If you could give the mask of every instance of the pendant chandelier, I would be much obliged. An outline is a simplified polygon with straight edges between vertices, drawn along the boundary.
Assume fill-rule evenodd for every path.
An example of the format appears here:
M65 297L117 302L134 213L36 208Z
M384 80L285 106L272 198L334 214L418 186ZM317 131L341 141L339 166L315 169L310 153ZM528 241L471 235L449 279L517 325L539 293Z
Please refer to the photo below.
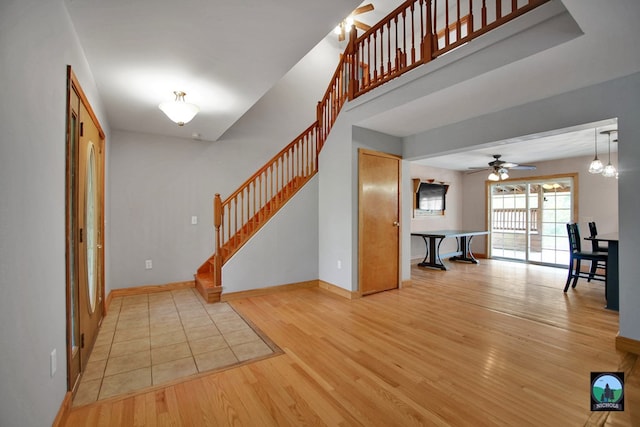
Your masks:
M604 167L602 163L598 158L597 151L598 153L597 144L597 129L598 128L594 129L595 151L595 156L592 162L590 163L589 168L589 172L593 174L598 174L603 172Z
M602 175L606 177L616 177L617 171L615 167L611 163L611 133L618 131L616 130L607 130L600 133L608 135L608 163L602 171Z

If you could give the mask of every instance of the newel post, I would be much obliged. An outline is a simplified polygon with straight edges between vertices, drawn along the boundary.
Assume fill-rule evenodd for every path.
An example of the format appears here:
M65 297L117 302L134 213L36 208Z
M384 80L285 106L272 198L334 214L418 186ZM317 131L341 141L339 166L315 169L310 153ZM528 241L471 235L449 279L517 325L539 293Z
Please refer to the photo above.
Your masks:
M422 50L423 62L424 63L430 62L433 58L434 48L436 40L433 30L432 9L432 0L426 0L426 29L425 36L423 40Z
M215 234L215 246L214 269L213 273L214 285L218 287L222 286L221 279L222 261L220 228L222 223L222 203L220 194L216 193L214 199L213 211Z

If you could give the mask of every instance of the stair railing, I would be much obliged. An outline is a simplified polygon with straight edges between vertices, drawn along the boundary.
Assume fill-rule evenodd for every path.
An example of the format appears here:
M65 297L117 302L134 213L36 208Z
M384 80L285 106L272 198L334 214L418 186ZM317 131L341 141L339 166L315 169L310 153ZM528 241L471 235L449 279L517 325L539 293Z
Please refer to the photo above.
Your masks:
M265 222L303 185L317 172L317 156L318 150L317 123L314 123L247 180L233 193L222 202L219 194L215 194L214 205L214 218L216 254L220 254L220 259L223 263L248 241L251 236L256 232L260 225Z
M319 153L344 104L401 75L444 54L517 17L551 0L407 0L360 37L356 37L355 26L350 32L349 41L325 94L317 106L317 121L260 169L223 202L217 193L214 202L215 251L212 272L215 286L221 286L221 266L303 185L317 172ZM198 271L210 269L204 265Z

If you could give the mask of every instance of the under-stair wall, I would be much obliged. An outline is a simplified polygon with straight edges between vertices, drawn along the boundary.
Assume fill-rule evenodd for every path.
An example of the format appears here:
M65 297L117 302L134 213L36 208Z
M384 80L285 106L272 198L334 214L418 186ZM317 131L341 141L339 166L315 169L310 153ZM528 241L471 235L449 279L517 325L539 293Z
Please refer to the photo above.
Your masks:
M274 286L318 280L318 179L317 174L281 209L223 266L224 288L225 295L237 292Z

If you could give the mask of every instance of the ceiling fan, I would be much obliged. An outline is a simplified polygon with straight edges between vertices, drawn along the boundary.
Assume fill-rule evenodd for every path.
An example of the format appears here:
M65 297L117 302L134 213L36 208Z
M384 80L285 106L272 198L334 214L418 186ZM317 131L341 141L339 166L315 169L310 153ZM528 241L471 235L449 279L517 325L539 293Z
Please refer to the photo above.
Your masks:
M489 170L490 172L488 179L494 181L503 180L509 178L508 171L509 169L524 170L535 170L537 166L531 165L526 165L510 162L503 161L500 154L493 155L494 160L489 162L488 163L488 167L472 167L468 169L475 170Z
M345 40L347 34L350 30L351 26L354 25L361 30L366 31L370 29L370 26L360 21L355 19L354 17L363 13L368 12L374 10L374 5L370 3L364 5L357 8L334 29L334 33L338 35L338 40L341 41Z

